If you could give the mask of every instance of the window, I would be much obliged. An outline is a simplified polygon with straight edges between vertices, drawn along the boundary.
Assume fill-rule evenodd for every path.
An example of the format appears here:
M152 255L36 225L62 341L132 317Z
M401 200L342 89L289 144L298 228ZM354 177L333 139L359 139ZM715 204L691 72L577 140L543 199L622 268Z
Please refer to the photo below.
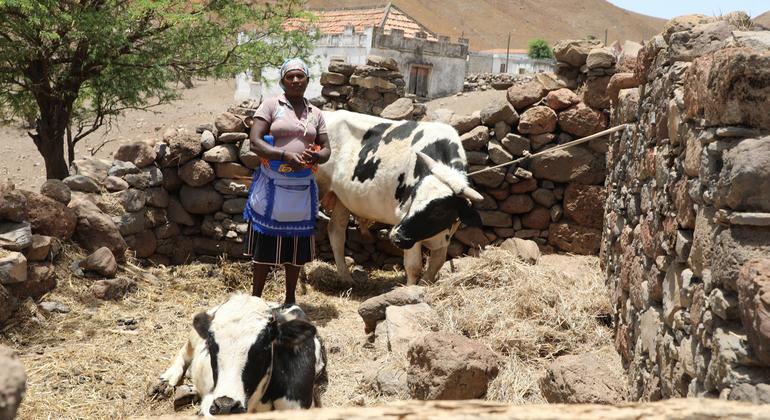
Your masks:
M525 68L519 68L518 70L519 74L525 74L526 70Z
M500 66L500 73L506 73L507 69L506 68L506 63L501 63Z
M409 78L408 93L411 93L421 97L427 97L428 95L429 80L432 66L428 65L412 64L410 68Z

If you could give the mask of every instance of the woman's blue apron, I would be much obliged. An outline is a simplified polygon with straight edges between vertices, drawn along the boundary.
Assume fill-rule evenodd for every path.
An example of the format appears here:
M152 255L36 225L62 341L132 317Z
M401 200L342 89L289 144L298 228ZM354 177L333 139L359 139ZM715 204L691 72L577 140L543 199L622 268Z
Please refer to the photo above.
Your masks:
M298 177L294 172L290 177L276 171L265 165L261 165L255 171L247 202L243 214L245 221L250 221L254 230L263 234L274 236L310 236L314 235L318 204L317 185L311 171Z

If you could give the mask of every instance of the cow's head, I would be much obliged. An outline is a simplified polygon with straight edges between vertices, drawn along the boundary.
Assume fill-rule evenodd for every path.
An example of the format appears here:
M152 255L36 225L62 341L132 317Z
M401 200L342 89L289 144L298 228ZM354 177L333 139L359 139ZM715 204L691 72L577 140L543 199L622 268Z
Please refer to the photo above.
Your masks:
M484 198L476 191L469 186L465 173L435 161L424 153L418 152L418 156L427 166L431 173L429 176L423 177L415 187L414 195L408 210L397 225L391 230L390 239L397 246L403 249L408 249L418 242L432 237L446 230L456 229L458 220L470 226L481 226L480 214L471 206L470 201L480 201Z
M235 295L212 313L202 312L194 317L193 324L196 331L206 342L206 348L209 354L213 379L213 391L202 398L201 413L205 415L213 415L245 412L251 403L260 401L268 386L272 373L273 353L279 351L292 351L315 336L317 330L312 324L300 319L289 320L282 315L270 309L262 299L244 295Z

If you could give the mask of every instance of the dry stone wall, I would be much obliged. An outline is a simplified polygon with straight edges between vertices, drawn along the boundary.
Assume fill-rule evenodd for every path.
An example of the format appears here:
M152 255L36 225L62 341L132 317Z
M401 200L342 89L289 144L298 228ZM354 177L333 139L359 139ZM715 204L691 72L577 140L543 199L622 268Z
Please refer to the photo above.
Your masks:
M622 76L641 84L637 87L619 89L611 123L630 123L629 127L611 141L608 156L607 196L601 255L615 311L615 344L628 370L632 399L652 400L685 396L710 396L759 402L770 400L770 180L770 31L752 31L745 15L735 14L719 19L703 16L686 16L669 21L663 33L648 41L638 55L632 74Z
M315 104L327 110L334 110L341 109L393 119L420 119L425 113L425 106L414 102L413 97L405 98L405 85L404 76L400 73L397 62L392 58L388 58L372 55L367 58L367 64L358 66L349 64L342 59L333 59L330 63L328 70L321 75L322 97Z

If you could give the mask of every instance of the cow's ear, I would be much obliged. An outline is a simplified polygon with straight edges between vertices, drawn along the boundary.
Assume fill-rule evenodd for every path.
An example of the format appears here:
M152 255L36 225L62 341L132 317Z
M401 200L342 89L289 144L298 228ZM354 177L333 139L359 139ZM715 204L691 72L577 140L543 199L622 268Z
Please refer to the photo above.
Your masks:
M296 347L313 338L316 333L316 327L310 323L302 320L297 319L289 321L278 319L276 322L276 335L274 339L275 344L287 347Z
M459 206L458 213L461 222L468 226L478 227L482 226L482 221L479 212L468 204L467 201L463 200L465 202Z
M208 338L210 325L213 318L211 315L206 312L200 312L194 316L193 321L193 326L195 330L201 338L206 339Z

